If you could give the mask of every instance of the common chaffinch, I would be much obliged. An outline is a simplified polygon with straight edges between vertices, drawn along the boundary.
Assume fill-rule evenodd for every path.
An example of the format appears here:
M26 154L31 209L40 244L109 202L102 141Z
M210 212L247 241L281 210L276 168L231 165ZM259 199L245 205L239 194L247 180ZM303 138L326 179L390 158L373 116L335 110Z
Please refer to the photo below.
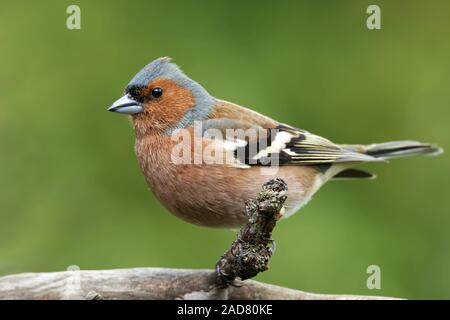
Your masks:
M117 100L108 110L114 112L131 115L135 133L135 149L139 164L149 187L164 206L179 218L194 224L210 227L237 228L247 223L244 201L256 197L262 184L275 177L283 178L288 186L287 200L285 204L284 217L288 217L300 209L324 183L332 179L349 178L373 178L372 174L352 167L364 162L383 161L389 158L422 154L435 155L441 153L441 149L434 145L412 141L399 141L365 145L352 145L335 144L329 140L301 129L284 124L244 107L213 97L198 83L186 76L170 58L164 57L152 61L136 74L126 87L124 96Z

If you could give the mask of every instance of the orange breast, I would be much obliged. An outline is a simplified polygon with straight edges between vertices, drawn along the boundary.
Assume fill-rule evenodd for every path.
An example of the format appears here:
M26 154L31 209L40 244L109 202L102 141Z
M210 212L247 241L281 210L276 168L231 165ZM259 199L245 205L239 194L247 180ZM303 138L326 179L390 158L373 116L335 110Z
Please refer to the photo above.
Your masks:
M314 182L319 173L311 166L280 166L271 172L260 166L256 166L249 168L239 168L218 164L214 165L198 164L174 164L171 160L171 153L175 142L169 137L163 136L148 136L136 141L136 152L141 169L149 186L157 198L171 213L188 222L201 226L225 228L236 228L246 224L245 201L256 196L261 189L261 185L271 179L277 177L284 179L287 183L289 188L286 206L287 211L300 205L309 198L310 194L314 187Z

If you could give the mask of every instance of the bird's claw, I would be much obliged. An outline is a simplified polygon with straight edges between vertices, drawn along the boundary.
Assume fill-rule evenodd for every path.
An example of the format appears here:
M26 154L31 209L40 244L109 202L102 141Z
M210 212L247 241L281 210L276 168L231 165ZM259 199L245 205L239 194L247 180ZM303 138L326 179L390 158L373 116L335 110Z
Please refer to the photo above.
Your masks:
M270 243L270 247L269 249L272 255L276 250L276 244L275 240L271 239L269 242Z

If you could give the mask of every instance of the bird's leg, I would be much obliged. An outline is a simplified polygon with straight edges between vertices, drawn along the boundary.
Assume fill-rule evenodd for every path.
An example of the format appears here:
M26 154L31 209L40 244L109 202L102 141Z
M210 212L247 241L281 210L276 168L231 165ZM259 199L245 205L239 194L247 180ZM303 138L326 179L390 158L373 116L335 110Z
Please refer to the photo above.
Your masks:
M282 219L284 217L285 211L285 207L283 206L280 210L276 217L277 221Z
M271 250L271 254L275 253L276 249L276 244L275 240L271 239L270 241L270 245L269 250Z

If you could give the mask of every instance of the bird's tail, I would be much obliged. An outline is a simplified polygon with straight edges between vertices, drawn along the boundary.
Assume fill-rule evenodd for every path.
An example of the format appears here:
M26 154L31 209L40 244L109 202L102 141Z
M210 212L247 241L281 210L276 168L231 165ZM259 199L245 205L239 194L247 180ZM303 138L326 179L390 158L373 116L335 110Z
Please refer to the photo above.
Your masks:
M442 153L444 151L436 145L414 141L406 141L396 141L366 145L348 145L344 147L357 152L361 153L380 159L387 159L391 158L411 156L422 155L437 155Z
M340 145L345 149L354 152L370 156L367 161L371 161L370 158L374 161L382 161L386 159L400 157L423 155L437 155L443 152L441 148L435 145L413 141L392 141L394 142L389 142L366 145ZM355 169L343 166L343 167L336 168L337 173L333 175L332 179L355 179L374 178L375 175L359 169Z

